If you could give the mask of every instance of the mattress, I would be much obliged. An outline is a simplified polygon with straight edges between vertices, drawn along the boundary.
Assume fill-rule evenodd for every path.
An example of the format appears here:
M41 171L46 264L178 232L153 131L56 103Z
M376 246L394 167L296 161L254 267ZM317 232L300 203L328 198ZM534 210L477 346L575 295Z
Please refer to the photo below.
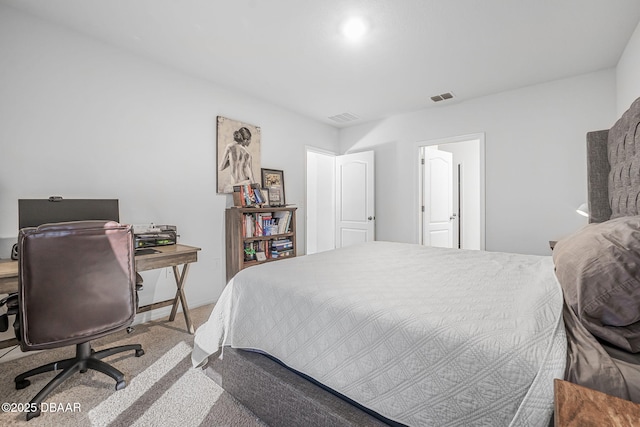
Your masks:
M306 375L391 420L408 425L469 426L547 426L553 409L553 378L563 378L566 359L566 340L562 316L562 293L555 277L552 257L434 248L402 243L374 242L248 268L238 273L225 288L208 321L196 331L192 361L198 367L222 346L258 350L276 358L289 367Z

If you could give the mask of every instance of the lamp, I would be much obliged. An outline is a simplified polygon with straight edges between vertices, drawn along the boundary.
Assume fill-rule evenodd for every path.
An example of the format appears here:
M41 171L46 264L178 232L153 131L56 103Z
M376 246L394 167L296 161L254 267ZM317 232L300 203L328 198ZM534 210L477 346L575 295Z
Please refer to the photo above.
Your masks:
M583 216L588 218L589 216L589 212L588 207L586 203L582 203L576 210L577 213Z

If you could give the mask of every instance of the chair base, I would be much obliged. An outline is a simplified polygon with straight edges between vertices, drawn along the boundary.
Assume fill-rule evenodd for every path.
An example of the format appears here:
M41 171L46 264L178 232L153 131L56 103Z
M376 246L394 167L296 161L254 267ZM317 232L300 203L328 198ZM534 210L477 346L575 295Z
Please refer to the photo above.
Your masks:
M23 389L29 386L30 382L27 378L43 373L61 369L63 370L47 384L30 402L30 408L35 408L36 410L32 412L27 412L27 420L40 416L40 409L42 401L58 386L73 374L77 372L85 373L89 369L95 370L103 373L113 378L116 382L116 391L126 387L126 383L124 379L124 374L112 366L100 359L125 351L134 350L136 358L145 354L140 344L127 345L110 348L96 352L91 347L89 342L76 344L76 357L50 363L28 371L17 376L14 381L17 389Z

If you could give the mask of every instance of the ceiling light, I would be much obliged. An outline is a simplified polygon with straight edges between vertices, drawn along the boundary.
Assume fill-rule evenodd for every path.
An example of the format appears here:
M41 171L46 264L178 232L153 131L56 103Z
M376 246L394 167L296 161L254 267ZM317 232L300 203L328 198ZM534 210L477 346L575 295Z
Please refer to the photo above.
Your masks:
M366 33L367 27L363 19L358 17L354 17L349 19L344 23L342 27L342 31L345 37L350 40L354 41L358 40Z

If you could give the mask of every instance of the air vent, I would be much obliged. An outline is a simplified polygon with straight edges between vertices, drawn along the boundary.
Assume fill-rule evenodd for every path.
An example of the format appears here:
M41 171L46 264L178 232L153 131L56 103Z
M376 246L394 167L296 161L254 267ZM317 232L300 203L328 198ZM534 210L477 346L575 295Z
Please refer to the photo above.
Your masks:
M329 119L334 121L338 123L345 123L357 120L359 119L359 117L352 113L347 112L339 114L332 116L330 116Z
M438 95L432 96L431 99L434 102L439 102L445 100L451 99L454 97L453 93L449 92Z

